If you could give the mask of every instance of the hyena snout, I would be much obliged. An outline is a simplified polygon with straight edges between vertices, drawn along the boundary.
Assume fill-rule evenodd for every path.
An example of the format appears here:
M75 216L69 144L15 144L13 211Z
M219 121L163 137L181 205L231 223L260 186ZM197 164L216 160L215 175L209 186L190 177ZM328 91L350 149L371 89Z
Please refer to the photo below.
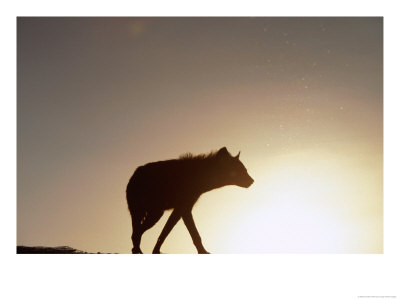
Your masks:
M249 176L248 175L248 179L247 183L246 188L250 187L254 182L254 179Z
M254 180L250 175L246 174L244 174L246 175L242 177L239 184L238 185L242 187L247 188L251 186L254 182Z

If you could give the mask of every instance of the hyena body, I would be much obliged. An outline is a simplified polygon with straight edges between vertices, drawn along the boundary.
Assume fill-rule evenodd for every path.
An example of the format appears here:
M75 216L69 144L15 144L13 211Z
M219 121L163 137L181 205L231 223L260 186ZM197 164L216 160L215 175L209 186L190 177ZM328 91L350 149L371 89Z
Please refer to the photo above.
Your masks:
M254 181L248 174L246 169L239 159L239 155L232 157L224 146L217 152L206 155L193 156L189 155L177 159L155 162L138 167L129 181L126 192L129 210L131 215L133 228L132 239L133 246L132 253L141 253L140 245L142 234L157 223L162 216L165 210L173 209L171 214L154 248L153 253L160 253L161 246L167 236L178 221L182 218L199 253L208 253L203 245L192 216L192 208L202 193L228 185L235 185L248 188Z

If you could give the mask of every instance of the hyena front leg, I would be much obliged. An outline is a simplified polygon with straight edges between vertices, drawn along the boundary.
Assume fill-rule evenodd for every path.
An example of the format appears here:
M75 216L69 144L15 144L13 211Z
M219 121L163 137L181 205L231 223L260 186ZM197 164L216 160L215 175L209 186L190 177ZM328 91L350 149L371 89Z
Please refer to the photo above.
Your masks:
M181 217L181 214L179 210L175 209L174 209L169 218L161 233L153 250L153 254L159 254L161 246L168 235L172 229L174 227Z
M209 253L204 247L199 233L195 225L193 217L191 211L187 211L183 213L182 217L185 224L192 238L194 244L199 254L209 254Z

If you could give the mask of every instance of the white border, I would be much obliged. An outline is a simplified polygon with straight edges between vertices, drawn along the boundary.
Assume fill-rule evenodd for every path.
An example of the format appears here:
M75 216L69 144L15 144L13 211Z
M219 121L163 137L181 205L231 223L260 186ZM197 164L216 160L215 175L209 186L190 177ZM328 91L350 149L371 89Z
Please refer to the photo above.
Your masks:
M1 137L3 137L1 182L6 191L2 199L1 222L3 244L1 248L2 269L1 276L3 299L19 299L28 297L33 299L74 298L118 299L125 297L152 299L170 298L179 299L287 299L355 299L362 295L393 295L400 297L398 285L399 253L398 179L395 175L399 168L398 117L399 107L396 95L399 47L397 30L399 26L395 3L382 5L375 1L282 1L273 3L252 1L203 1L199 2L179 1L144 1L140 2L126 1L37 1L14 1L2 10L1 23L2 54L1 59L2 73L1 82L7 93L2 97ZM178 255L133 257L128 255L75 256L15 255L16 234L15 173L16 152L15 143L16 124L15 120L16 62L16 16L35 16L123 16L132 15L155 16L165 15L180 16L384 16L385 34L385 242L385 255L216 255L208 256Z

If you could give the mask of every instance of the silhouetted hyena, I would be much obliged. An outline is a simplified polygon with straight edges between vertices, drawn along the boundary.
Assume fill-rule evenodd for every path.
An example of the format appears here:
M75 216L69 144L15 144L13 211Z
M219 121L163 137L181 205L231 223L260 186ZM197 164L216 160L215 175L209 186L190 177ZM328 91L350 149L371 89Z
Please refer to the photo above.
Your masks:
M162 216L164 211L169 209L173 210L155 245L153 253L160 253L160 248L165 239L177 222L182 217L185 224L199 253L208 253L202 243L201 238L196 228L191 212L193 207L200 195L211 190L228 185L235 185L247 188L254 182L239 158L240 152L234 158L224 146L219 151L204 155L195 156L188 154L177 159L155 162L138 167L130 179L126 190L128 205L131 214L133 231L132 236L133 247L131 253L141 253L140 245L142 234L157 223Z

